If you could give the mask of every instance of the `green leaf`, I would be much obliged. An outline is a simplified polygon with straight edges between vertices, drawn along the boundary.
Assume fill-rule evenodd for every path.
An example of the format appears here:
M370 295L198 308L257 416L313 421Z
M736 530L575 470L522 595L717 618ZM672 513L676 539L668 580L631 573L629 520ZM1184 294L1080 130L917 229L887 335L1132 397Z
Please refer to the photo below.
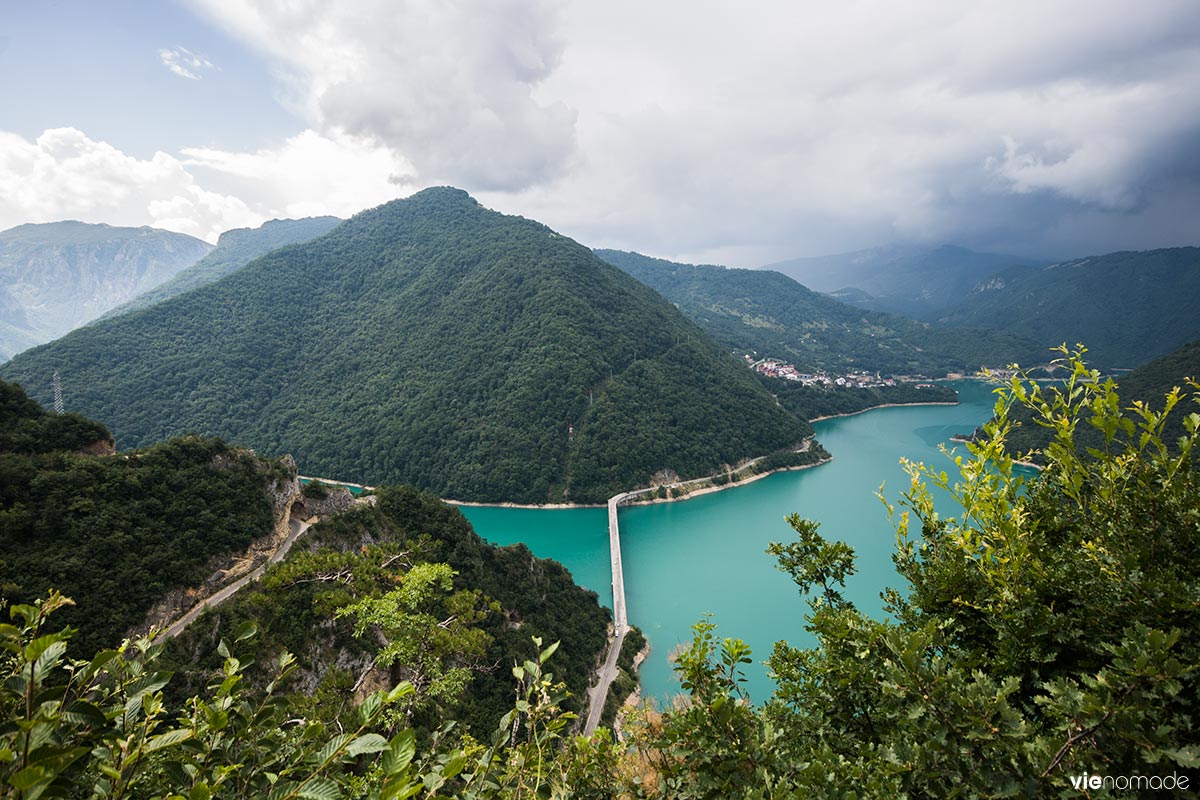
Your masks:
M390 742L382 758L382 767L386 775L395 775L407 769L415 754L415 732L410 729L402 732L394 737Z
M188 729L176 729L151 737L147 743L146 748L146 752L153 752L186 741L192 737L192 731Z
M342 794L337 784L332 780L326 777L317 777L308 781L295 791L295 796L309 800L340 800Z
M376 753L382 751L389 746L387 739L381 735L376 733L369 733L358 737L349 744L346 751L348 755L352 757L367 753Z

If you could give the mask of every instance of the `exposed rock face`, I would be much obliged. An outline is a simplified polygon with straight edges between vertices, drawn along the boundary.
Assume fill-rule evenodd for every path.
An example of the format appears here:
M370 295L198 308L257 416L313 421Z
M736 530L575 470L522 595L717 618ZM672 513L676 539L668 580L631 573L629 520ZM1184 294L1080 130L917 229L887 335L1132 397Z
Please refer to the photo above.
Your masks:
M316 491L311 483L305 490L303 501L304 513L310 515L325 516L342 512L354 506L357 502L351 492L345 487L322 487Z
M56 338L169 279L207 254L212 246L194 237L145 227L125 228L70 221L54 223L22 225L0 233L0 362L25 349Z

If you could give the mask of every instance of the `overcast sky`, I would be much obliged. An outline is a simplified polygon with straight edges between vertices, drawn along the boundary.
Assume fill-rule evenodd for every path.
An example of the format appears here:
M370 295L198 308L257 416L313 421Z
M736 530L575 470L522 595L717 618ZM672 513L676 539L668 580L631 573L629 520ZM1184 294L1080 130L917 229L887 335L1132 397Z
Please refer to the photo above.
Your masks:
M632 249L658 256L744 266L894 243L948 243L1020 255L1062 256L1200 243L1200 9L1195 0L1122 2L724 2L365 0L185 0L181 2L0 0L0 227L67 218L169 228L213 240L221 231L276 218L329 213L344 216L431 185L459 185L493 208L540 220L588 245Z

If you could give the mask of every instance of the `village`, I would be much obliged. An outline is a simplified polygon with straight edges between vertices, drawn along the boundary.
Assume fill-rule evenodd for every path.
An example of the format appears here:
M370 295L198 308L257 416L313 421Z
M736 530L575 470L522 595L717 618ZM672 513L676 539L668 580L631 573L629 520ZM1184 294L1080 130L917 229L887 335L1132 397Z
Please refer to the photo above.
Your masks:
M874 388L895 386L899 384L914 384L919 388L932 388L931 378L921 375L892 375L884 378L877 372L850 370L840 375L829 374L823 371L801 372L793 364L769 357L757 358L755 354L743 354L742 357L750 368L761 374L799 383L805 386L821 386L829 388Z

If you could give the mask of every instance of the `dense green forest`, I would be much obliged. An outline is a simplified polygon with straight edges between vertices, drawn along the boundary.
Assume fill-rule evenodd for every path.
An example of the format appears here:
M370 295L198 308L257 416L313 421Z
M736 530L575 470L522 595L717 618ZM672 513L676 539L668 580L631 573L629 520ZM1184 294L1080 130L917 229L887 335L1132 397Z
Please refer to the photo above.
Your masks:
M0 381L0 453L25 456L56 451L75 451L93 447L99 444L106 447L111 444L111 435L103 425L76 414L50 414L28 396L19 386Z
M339 218L328 216L297 219L283 219L271 220L256 228L241 228L229 230L221 234L215 248L193 265L183 270L167 281L108 312L104 317L114 316L145 308L198 287L212 283L244 266L254 259L279 248L308 241L327 232L341 222Z
M980 327L1020 333L1046 346L1084 342L1089 348L1088 357L1095 365L1106 368L1132 368L1171 351L1185 343L1200 338L1200 308L1194 299L1200 295L1200 247L1184 247L1135 252L1120 252L1084 258L1045 267L1016 267L999 273L984 281L958 304L939 315L940 323Z
M246 548L252 539L271 533L274 518L267 490L278 479L276 466L217 441L188 437L119 456L72 452L108 435L101 425L76 417L45 414L16 387L0 382L4 423L14 422L13 408L17 409L18 426L3 425L0 441L0 595L6 603L22 603L44 595L52 588L69 591L79 606L62 613L62 620L81 627L77 643L82 653L118 643L128 629L142 622L151 605L172 589L199 584L208 576L211 557Z
M138 311L105 320L23 355L0 370L6 378L28 381L58 368L69 387L67 407L107 421L121 447L137 446L189 432L212 435L266 452L291 452L304 471L367 484L410 483L458 500L601 502L614 491L644 482L662 468L690 477L797 443L811 432L806 423L781 409L743 366L660 296L578 244L535 222L487 211L462 191L441 187L366 211L312 242L275 251L214 283Z
M1021 336L987 330L948 330L892 314L863 310L816 293L779 272L681 264L621 251L597 250L598 255L661 293L727 348L790 360L802 371L859 369L888 374L924 374L941 377L949 372L974 371L985 365L1002 366L1014 362L1031 365L1047 359L1047 352Z
M685 700L665 710L645 709L625 716L621 744L604 728L591 738L572 736L565 689L554 675L564 646L533 637L524 662L503 666L516 691L489 735L464 737L461 725L424 729L419 708L439 708L426 672L395 685L365 686L344 705L315 714L315 694L295 691L305 653L276 655L276 643L246 624L226 628L208 685L186 701L172 700L159 646L144 642L67 668L69 633L60 631L61 597L10 609L14 625L0 626L0 754L0 780L14 797L127 796L565 798L1089 797L1097 792L1076 784L1085 772L1116 784L1112 796L1148 796L1162 787L1183 798L1197 796L1200 738L1195 723L1200 695L1200 548L1200 478L1194 447L1200 414L1185 419L1186 440L1171 454L1158 436L1166 420L1156 408L1137 424L1142 434L1099 458L1079 458L1072 436L1084 408L1100 414L1101 427L1123 424L1122 401L1078 361L1071 362L1079 393L1048 397L1057 439L1045 469L1030 481L1015 466L1005 447L1009 404L1039 403L1035 387L1017 379L1002 393L998 415L949 476L909 463L913 483L901 499L887 498L898 537L897 568L904 585L885 593L887 618L868 618L842 595L843 581L854 572L854 551L798 516L788 518L796 538L770 546L770 553L808 599L807 623L817 645L804 649L780 642L768 661L778 684L773 698L758 708L744 701L739 672L755 655L736 637L721 638L713 620L698 621L693 642L675 655ZM439 584L437 563L412 563L387 592L390 611L361 596L342 608L321 606L327 629L345 616L382 636L382 652L395 651L438 620L421 598L447 602L458 585ZM272 580L298 583L322 568L315 560L279 566ZM369 538L359 545L380 569L390 556ZM959 513L934 512L932 492L948 492ZM482 595L457 600L461 613L489 607ZM1190 384L1185 405L1171 413L1194 411L1200 385ZM394 554L416 562L420 539ZM474 639L458 629L453 642L466 652ZM421 505L421 495L401 491L405 503ZM265 683L253 673L261 667L275 678Z
M592 670L605 647L610 612L599 605L596 594L575 585L569 572L559 563L534 557L523 544L497 548L483 541L457 509L411 487L385 487L378 490L376 503L338 514L315 525L281 563L228 604L198 620L170 645L168 661L180 674L176 682L191 690L202 688L209 670L220 666L217 643L250 621L260 630L260 664L266 669L281 650L303 654L299 684L307 688L311 713L336 720L335 709L351 707L358 681L385 653L384 639L404 633L419 644L396 654L396 660L377 677L390 685L409 679L430 696L412 708L411 720L428 734L446 718L454 718L482 738L510 706L512 697L511 666L531 655L530 636L563 643L555 667L573 696L565 708L578 712ZM412 600L420 571L440 566L448 567L443 584L432 580L417 603ZM357 616L339 611L357 605L373 611L366 635L355 636ZM394 615L398 609L409 616L381 623L379 610ZM411 591L402 598L396 587Z

